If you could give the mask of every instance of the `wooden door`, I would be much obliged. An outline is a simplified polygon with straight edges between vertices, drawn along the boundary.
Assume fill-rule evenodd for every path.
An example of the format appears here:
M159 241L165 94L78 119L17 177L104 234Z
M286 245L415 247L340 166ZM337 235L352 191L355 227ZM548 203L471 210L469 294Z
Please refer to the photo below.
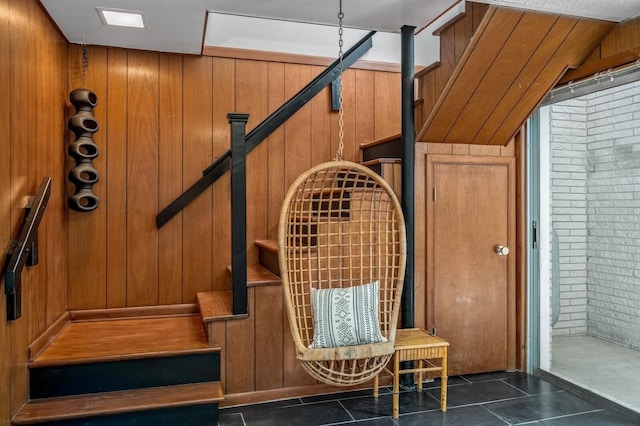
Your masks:
M514 163L512 158L491 158L444 156L428 156L429 185L433 194L428 201L428 231L432 237L428 245L427 302L427 326L450 343L449 360L450 375L506 370L515 367L515 221L514 217L515 195L513 181ZM496 246L506 246L511 250L508 255L496 254Z

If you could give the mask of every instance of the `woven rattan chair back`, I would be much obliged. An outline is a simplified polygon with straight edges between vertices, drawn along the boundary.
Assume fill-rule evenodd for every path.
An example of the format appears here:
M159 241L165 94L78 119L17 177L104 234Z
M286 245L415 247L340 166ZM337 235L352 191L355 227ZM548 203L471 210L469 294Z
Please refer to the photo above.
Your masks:
M405 225L400 205L390 186L378 175L368 168L348 161L334 161L318 165L302 174L291 186L284 200L279 220L279 260L286 310L298 358L307 372L324 383L347 386L365 382L376 376L387 363L394 351L394 343L405 271L406 253ZM311 304L311 288L342 288L369 283L379 281L379 314L381 333L389 340L383 343L316 349L307 348L313 339L313 316Z

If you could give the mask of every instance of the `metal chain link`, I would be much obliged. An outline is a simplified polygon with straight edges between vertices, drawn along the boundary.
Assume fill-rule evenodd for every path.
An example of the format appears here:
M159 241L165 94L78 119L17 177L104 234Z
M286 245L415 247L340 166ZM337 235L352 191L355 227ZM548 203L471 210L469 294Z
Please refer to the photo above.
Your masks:
M339 21L339 77L338 75L339 93L339 141L337 153L335 160L343 160L344 138L344 121L343 98L343 87L342 83L343 67L343 22L344 14L342 10L342 0L339 1L339 12L337 16Z
M81 84L83 88L85 85L86 75L89 63L87 46L83 42L82 47L82 59L81 80Z

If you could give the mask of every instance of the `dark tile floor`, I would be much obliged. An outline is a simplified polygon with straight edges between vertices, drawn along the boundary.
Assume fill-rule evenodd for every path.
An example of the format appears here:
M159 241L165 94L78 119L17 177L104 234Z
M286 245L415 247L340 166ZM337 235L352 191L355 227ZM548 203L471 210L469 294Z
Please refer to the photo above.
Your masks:
M449 378L447 413L442 413L439 409L440 388L438 380L425 384L423 391L403 391L400 395L400 417L396 420L392 419L392 394L390 388L382 388L378 399L373 398L370 390L355 391L335 394L298 398L283 401L220 409L219 426L285 425L289 426L350 425L370 426L397 425L407 426L414 425L478 426L501 425L594 426L638 426L638 422L589 402L543 380L523 373L513 372L504 372L454 377Z

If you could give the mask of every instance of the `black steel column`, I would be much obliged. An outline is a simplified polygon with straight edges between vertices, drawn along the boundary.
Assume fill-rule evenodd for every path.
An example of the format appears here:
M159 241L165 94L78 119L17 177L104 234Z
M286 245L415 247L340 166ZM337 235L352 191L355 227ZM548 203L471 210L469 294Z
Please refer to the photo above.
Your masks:
M231 220L232 236L231 241L232 257L231 261L232 273L233 305L232 310L234 315L247 314L247 280L246 219L246 153L245 132L249 114L243 113L229 113L227 117L231 128L231 158L232 162L231 173Z
M401 29L401 77L402 81L401 116L402 168L402 205L405 218L407 243L407 256L404 286L402 297L402 328L414 328L414 215L414 191L415 141L414 108L414 33L415 27L405 25ZM403 387L413 388L413 374L404 374L401 381ZM403 363L402 368L411 368L412 363Z

